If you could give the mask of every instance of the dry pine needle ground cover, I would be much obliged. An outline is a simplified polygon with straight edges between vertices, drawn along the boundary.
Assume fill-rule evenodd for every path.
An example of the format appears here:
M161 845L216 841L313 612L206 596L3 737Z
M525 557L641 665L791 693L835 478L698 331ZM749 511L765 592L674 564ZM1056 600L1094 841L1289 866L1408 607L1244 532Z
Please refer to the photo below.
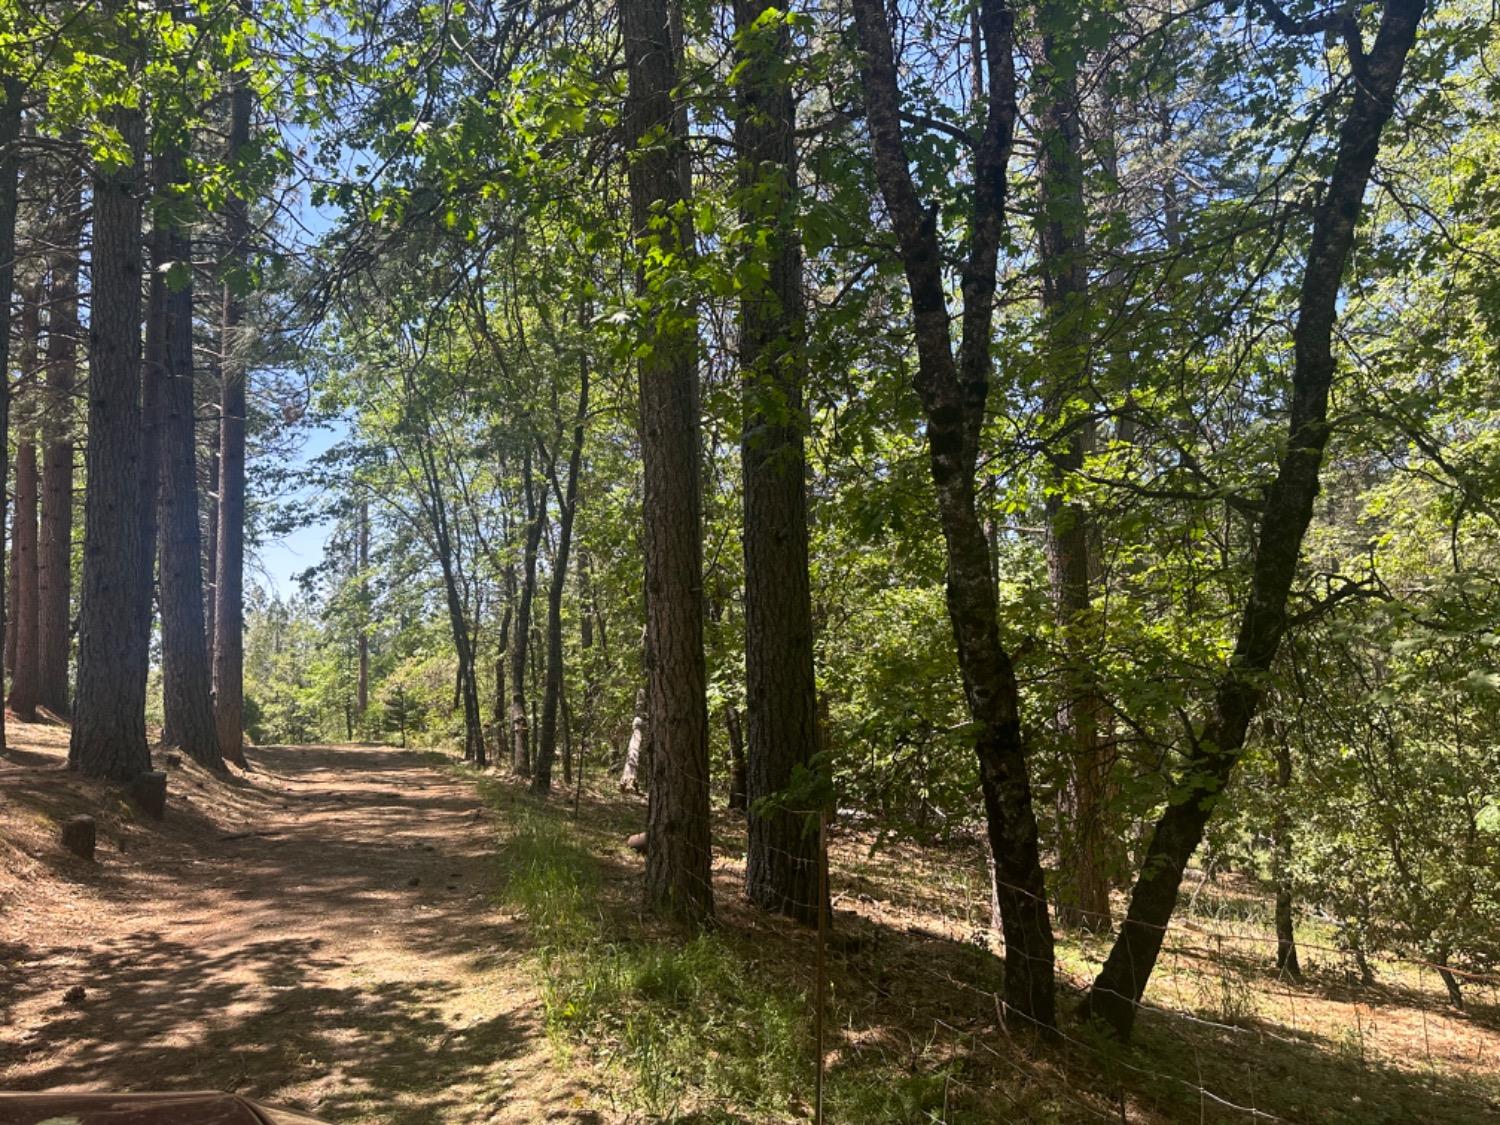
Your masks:
M812 1103L810 1015L817 947L811 932L753 912L738 897L744 835L732 815L716 822L718 920L706 959L675 959L682 941L639 915L638 860L622 843L644 820L643 800L599 788L540 807L503 779L474 779L437 755L364 745L253 749L250 771L221 780L185 762L171 767L168 819L151 823L112 790L67 773L65 727L12 723L0 783L0 1088L223 1088L299 1105L337 1122L467 1122L805 1119ZM1377 962L1377 985L1359 987L1335 953L1309 949L1303 985L1276 979L1256 888L1230 882L1202 888L1171 936L1135 1047L1124 1051L1069 1023L1062 1042L1046 1046L1001 1020L981 856L973 847L878 846L865 833L835 830L832 848L833 926L828 948L830 1105L851 1121L1286 1121L1463 1123L1500 1118L1500 1014L1493 985L1475 982L1464 1013L1447 1008L1437 975L1412 964ZM754 1021L782 1020L781 1087L756 1079L765 1099L746 1107L735 1082L696 1084L697 1072L664 1056L640 1066L640 1013L681 1000L685 985L671 973L706 974L696 984L755 998ZM589 869L590 952L633 966L611 1021L568 1022L583 1001L567 991L594 978L560 973L570 938L542 935L508 897L507 843L521 823L542 824ZM715 1040L722 1004L679 1004L674 1027L701 1043L726 1042L713 1073L734 1076L772 1062L731 1058L737 1038L760 1044L764 1027ZM1064 940L1059 948L1069 1007L1105 950L1102 942ZM58 824L81 811L99 819L98 862L84 863L59 847Z

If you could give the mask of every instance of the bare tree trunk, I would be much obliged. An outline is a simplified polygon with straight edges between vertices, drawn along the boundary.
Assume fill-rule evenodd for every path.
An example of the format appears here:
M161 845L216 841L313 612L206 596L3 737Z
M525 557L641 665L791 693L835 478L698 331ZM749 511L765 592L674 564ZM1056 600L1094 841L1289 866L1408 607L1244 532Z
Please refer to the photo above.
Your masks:
M797 768L809 766L818 748L805 475L803 386L806 376L801 250L796 225L795 109L789 77L790 34L783 20L762 28L757 22L776 8L767 0L736 0L738 99L735 124L742 222L765 235L748 240L765 271L766 283L743 294L740 307L740 357L744 411L743 434L747 803L748 807L747 896L760 907L814 926L820 917L817 835L808 829L819 809L764 810L761 802L787 789Z
M1047 450L1051 479L1046 505L1049 574L1064 663L1060 724L1070 748L1070 779L1058 889L1058 922L1065 926L1107 933L1111 923L1104 800L1108 786L1107 746L1100 733L1106 710L1093 683L1092 658L1083 635L1091 608L1092 538L1088 511L1080 504L1064 500L1070 477L1080 471L1095 442L1092 419L1069 417L1070 404L1088 392L1089 333L1086 223L1077 72L1082 50L1075 28L1049 7L1044 15L1043 51L1048 79L1040 94L1040 198L1038 219L1043 309L1047 332L1044 412L1055 431Z
M73 442L73 396L78 358L79 322L78 309L79 251L83 222L81 177L69 162L62 173L65 178L59 208L61 217L51 267L42 492L41 533L38 562L38 703L60 716L71 715L69 672L71 620L74 447Z
M978 511L975 475L991 372L993 304L1003 220L1007 171L1016 115L1012 12L1002 0L979 0L979 16L986 57L988 92L984 131L974 151L972 205L968 223L968 257L962 267L961 341L955 359L936 213L925 210L915 190L901 120L901 98L894 44L883 0L854 0L853 8L863 57L862 74L877 180L898 239L913 310L918 356L916 388L923 405L930 465L947 552L947 600L969 712L975 728L975 747L1006 948L1004 1002L1032 1025L1049 1028L1055 1024L1054 950L1020 714L1019 690L1011 657L1002 642L991 576L989 545Z
M1432 958L1437 967L1437 972L1445 987L1451 1006L1459 1010L1464 1010L1464 1003L1460 981L1456 974L1450 969L1448 963L1449 951L1446 945L1441 945Z
M676 304L651 318L639 368L641 429L645 484L643 509L651 724L654 744L651 756L645 889L647 904L659 913L689 921L712 917L706 676L703 642L700 432L696 311L690 304ZM638 252L637 292L656 303L674 300L653 287L648 252L658 247L668 262L693 253L683 113L674 103L681 49L672 32L667 0L622 0L619 7L627 74L625 121L632 227ZM680 223L661 223L660 214L681 215Z
M747 790L747 767L741 720L739 710L731 704L726 706L724 711L730 758L730 778L727 807L732 811L746 812L748 807Z
M532 790L540 794L549 793L551 786L551 775L556 746L558 712L563 690L563 643L562 606L567 576L570 547L578 497L578 490L586 428L590 376L588 359L585 354L580 360L580 387L565 489L560 497L558 537L549 592L547 631L547 663L539 744ZM587 323L586 311L582 322Z
M530 777L531 760L527 711L526 682L537 560L541 538L545 525L547 504L545 488L538 489L534 480L532 455L529 446L523 456L523 489L528 519L525 530L523 566L513 635L511 641L511 689L510 726L513 771L517 776Z
M369 645L370 589L368 577L370 540L369 507L368 499L362 496L358 509L357 549L356 562L359 571L358 582L360 610L359 617L359 633L357 641L357 686L356 713L362 720L368 709L370 651Z
M215 631L216 584L218 572L217 556L219 519L219 450L221 438L218 419L215 413L212 431L208 439L207 458L202 488L208 499L205 534L203 543L205 584L204 595L206 658L211 682L213 655L216 646ZM214 362L211 386L222 389L222 371L219 364Z
M1273 836L1272 874L1275 887L1274 921L1277 938L1276 966L1279 972L1300 983L1302 977L1295 937L1292 890L1290 870L1293 848L1291 815L1287 811L1293 777L1291 749L1281 731L1275 729L1273 736L1277 770L1277 811L1274 819Z
M38 691L38 661L37 638L38 615L37 532L38 483L36 445L34 441L24 440L18 446L16 458L15 509L12 519L13 544L12 565L16 580L16 600L12 608L16 649L7 704L12 713L23 722L35 722Z
M17 429L15 509L12 519L13 552L12 563L16 597L12 605L14 652L8 706L18 719L35 722L39 691L38 626L39 622L38 557L38 475L35 419L41 328L41 281L24 291L21 326L20 385L21 398Z
M503 613L497 643L497 654L494 667L495 687L493 719L498 758L502 756L506 740L505 736L507 712L506 677L506 665L509 658L510 631L513 613L512 605L508 602ZM513 586L513 582L508 582L508 586Z
M153 288L161 286L159 380L159 533L163 703L168 739L205 768L224 768L213 715L203 603L202 551L197 474L197 436L194 392L192 247L185 216L173 213L174 189L188 179L182 141L170 138L160 145L154 167L158 230L153 234Z
M638 777L641 761L645 753L646 742L649 737L646 701L646 694L643 688L637 692L636 703L630 738L619 784L620 790L639 789Z
M144 121L140 109L112 110L111 121L123 137L127 162L95 165L92 199L93 231L91 256L94 299L89 326L89 417L85 455L86 474L84 543L80 609L76 708L69 753L70 766L89 776L128 780L151 768L144 716L150 624L140 607L150 599L142 585L144 545L141 539L142 434L140 329L141 313ZM122 0L110 0L108 12L118 20L126 11Z
M1369 52L1355 51L1356 81L1339 131L1333 170L1316 208L1293 334L1294 357L1287 441L1263 508L1249 591L1234 650L1218 684L1209 719L1187 750L1187 765L1177 788L1191 796L1170 804L1158 820L1131 897L1129 911L1104 966L1084 1002L1084 1013L1105 1021L1120 1037L1128 1037L1174 910L1183 873L1228 782L1261 699L1263 677L1272 665L1287 626L1286 606L1318 488L1323 455L1329 437L1328 400L1335 367L1332 342L1341 285L1383 130L1393 113L1395 95L1425 7L1425 0L1385 0L1379 32Z
M464 580L460 570L461 560L457 553L461 545L455 534L448 516L447 501L431 432L421 435L418 451L425 494L424 506L431 525L432 541L444 581L445 599L458 666L456 687L463 707L465 736L465 759L483 768L488 762L478 684L475 645L464 597Z
M222 382L220 408L218 571L215 580L215 644L212 683L218 743L225 758L244 767L243 738L244 687L243 679L245 471L248 349L240 293L249 262L249 227L247 201L232 187L226 206L226 225L230 249L223 294L221 346ZM249 148L252 94L242 74L231 76L228 164L236 167Z
M0 303L5 319L0 328L0 372L9 371L10 323L11 298L14 286L15 242L18 205L19 151L24 90L20 82L8 74L0 75L0 96L4 97L0 110ZM8 434L10 409L9 378L0 378L0 434ZM6 500L6 458L0 455L0 528L4 523ZM0 653L6 648L4 582L0 579ZM5 724L4 709L0 707L0 749L5 747ZM3 566L3 552L0 552L0 566Z

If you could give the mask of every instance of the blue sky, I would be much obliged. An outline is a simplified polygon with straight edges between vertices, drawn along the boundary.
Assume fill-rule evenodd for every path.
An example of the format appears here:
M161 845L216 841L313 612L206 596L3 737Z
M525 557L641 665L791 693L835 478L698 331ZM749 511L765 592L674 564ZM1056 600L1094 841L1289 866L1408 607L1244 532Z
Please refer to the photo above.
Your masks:
M322 520L297 529L287 536L262 542L251 559L247 577L285 598L297 592L294 576L321 561L325 544L333 525L331 521ZM293 462L293 468L302 468L331 447L342 435L334 429L321 427L307 431L304 441ZM319 499L321 490L312 485L304 485L282 498L281 505L292 507L310 504Z

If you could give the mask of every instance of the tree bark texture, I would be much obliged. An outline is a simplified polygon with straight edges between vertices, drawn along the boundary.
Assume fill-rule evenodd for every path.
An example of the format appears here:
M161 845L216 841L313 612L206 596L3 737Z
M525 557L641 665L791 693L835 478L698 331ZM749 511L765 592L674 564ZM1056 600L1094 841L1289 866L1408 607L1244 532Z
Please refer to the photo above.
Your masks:
M1110 929L1108 841L1104 807L1108 786L1107 742L1101 735L1108 714L1094 682L1086 635L1091 608L1092 540L1088 509L1066 496L1095 441L1092 419L1070 416L1071 404L1088 392L1090 343L1086 304L1088 284L1085 205L1078 82L1082 48L1077 33L1053 4L1042 9L1046 85L1039 95L1040 150L1038 227L1045 331L1044 411L1052 434L1047 448L1046 551L1062 660L1059 724L1068 749L1069 768L1057 885L1059 924L1103 933Z
M681 50L672 33L667 0L621 0L620 15L627 74L625 125L632 226L638 250L637 290L653 305L639 364L648 668L652 738L645 889L648 906L667 916L696 921L712 916L708 741L702 601L700 423L695 307L662 292L654 274L690 259L693 252L683 115L673 103ZM666 264L647 270L647 253L654 248Z
M803 386L806 378L805 321L801 250L796 227L795 109L789 78L790 33L780 19L763 28L756 22L778 11L768 0L736 0L736 37L739 83L735 122L741 219L758 236L748 240L765 271L766 283L745 290L740 306L739 352L744 410L742 453L744 505L743 525L746 687L746 777L748 810L747 896L760 907L815 926L820 916L816 809L767 808L761 803L787 789L798 766L809 767L818 747L805 475Z
M39 660L38 513L39 485L35 420L38 392L38 370L41 330L41 281L23 292L22 302L19 400L16 420L17 434L15 508L12 518L12 572L14 576L16 597L11 609L15 645L8 707L22 721L35 721L39 694Z
M165 729L171 742L204 767L224 769L213 712L204 612L194 388L192 246L179 188L187 179L185 155L179 143L169 139L160 149L154 170L157 229L153 238L153 286L161 285L157 391L159 395L158 482L159 596L162 636L162 671ZM183 275L178 285L168 270Z
M942 257L935 213L925 209L917 196L902 132L897 64L883 0L853 0L877 181L896 233L911 300L918 353L916 387L925 413L930 466L947 553L947 600L969 712L975 727L975 747L1006 948L1005 1005L1031 1024L1050 1029L1056 1022L1053 942L1012 659L1001 640L991 576L989 544L978 512L975 473L991 371L991 328L1008 164L1016 115L1012 12L998 0L981 0L979 11L988 79L985 126L973 156L973 186L968 228L969 254L961 270L962 314L958 356L952 350Z
M1339 127L1334 165L1315 212L1294 326L1292 387L1286 445L1264 503L1248 594L1233 651L1217 686L1209 718L1187 750L1187 760L1171 801L1157 822L1132 894L1128 913L1105 964L1085 1000L1084 1013L1105 1021L1120 1037L1128 1037L1177 901L1182 875L1229 780L1261 698L1264 680L1287 628L1287 602L1319 487L1320 470L1329 434L1328 401L1335 368L1332 345L1339 293L1384 128L1393 114L1395 96L1425 8L1425 0L1385 0L1377 36L1368 53L1359 52L1350 101Z
M0 302L3 306L5 321L0 336L0 371L9 371L11 297L14 285L15 239L18 205L19 153L24 89L21 83L8 74L0 77L0 95L4 100L0 108ZM9 379L0 378L0 434L8 433L10 408ZM0 528L4 523L6 500L6 458L0 455ZM5 648L5 631L4 576L0 574L0 652ZM5 747L5 714L0 708L0 749Z
M141 314L144 122L140 110L124 109L111 113L129 154L127 164L98 163L93 172L92 305L89 329L89 369L84 542L80 600L76 706L69 751L70 766L90 776L129 780L151 768L144 716L150 624L141 607L150 597L143 587L142 497ZM109 8L118 16L124 7L117 0Z
M74 466L73 399L78 360L80 243L83 225L81 177L68 166L59 205L60 218L51 265L46 387L43 426L44 446L40 538L38 558L38 703L60 717L71 715L69 671L72 613L72 555Z
M247 202L232 188L226 206L225 222L230 247L221 318L221 369L218 542L216 552L218 568L214 584L215 647L213 656L212 687L219 748L226 759L244 767L243 739L244 689L243 680L245 473L248 347L240 290L249 267L249 227ZM230 83L230 116L227 161L232 170L239 165L249 147L252 94L242 75L235 75Z

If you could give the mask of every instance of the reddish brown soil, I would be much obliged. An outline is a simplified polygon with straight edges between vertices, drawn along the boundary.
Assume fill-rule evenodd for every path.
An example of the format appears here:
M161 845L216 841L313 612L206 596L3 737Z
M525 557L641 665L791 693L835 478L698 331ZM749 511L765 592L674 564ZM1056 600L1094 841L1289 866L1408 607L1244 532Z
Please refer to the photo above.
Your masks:
M494 826L472 790L427 755L373 746L276 747L250 751L250 770L224 781L186 762L169 768L169 811L164 823L146 821L114 790L65 771L66 729L10 722L10 750L0 754L0 1089L224 1089L299 1106L336 1122L447 1123L594 1120L584 1090L555 1072L511 922L493 903ZM99 850L93 864L71 856L57 842L60 822L83 811L99 819ZM73 985L85 989L81 1004L63 1000Z

